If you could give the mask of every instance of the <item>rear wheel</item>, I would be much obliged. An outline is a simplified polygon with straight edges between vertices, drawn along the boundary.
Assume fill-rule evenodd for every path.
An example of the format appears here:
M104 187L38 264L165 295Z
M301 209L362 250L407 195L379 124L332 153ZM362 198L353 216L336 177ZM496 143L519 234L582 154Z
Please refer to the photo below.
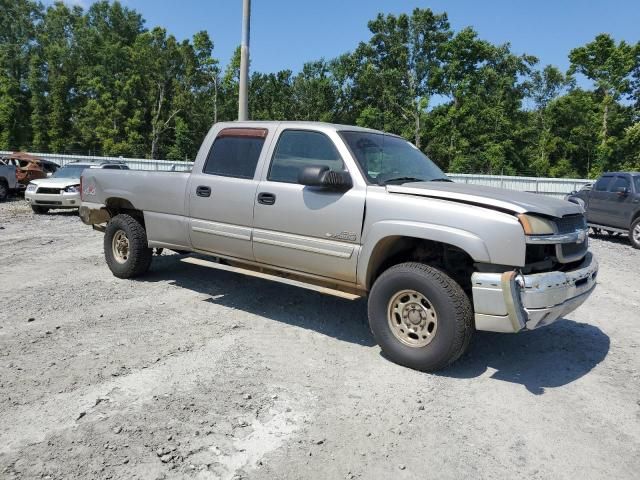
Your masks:
M39 214L44 214L48 213L49 209L48 207L44 207L35 205L31 205L32 211L36 214L41 215Z
M390 268L377 279L370 292L368 306L370 326L376 340L385 355L394 362L422 371L434 371L445 367L459 358L468 347L473 330L472 308L468 297L459 285L445 273L433 267L419 263L403 263Z
M640 250L640 218L637 218L632 224L629 233L630 242L633 247Z
M119 214L112 218L107 225L104 238L104 249L106 261L114 276L121 278L133 278L146 272L151 264L153 250L148 247L146 232L142 224L132 216L125 214Z

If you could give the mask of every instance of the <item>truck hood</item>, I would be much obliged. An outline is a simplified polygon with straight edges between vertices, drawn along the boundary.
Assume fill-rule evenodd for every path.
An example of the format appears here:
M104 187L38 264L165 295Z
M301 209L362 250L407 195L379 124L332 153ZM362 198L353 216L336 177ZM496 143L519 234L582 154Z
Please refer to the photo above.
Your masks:
M29 183L44 187L53 188L65 188L72 185L80 185L80 178L44 178L40 179L33 180Z
M401 185L387 185L387 192L394 194L411 195L434 198L476 205L488 208L516 213L532 213L544 215L551 217L561 217L567 215L583 213L582 207L574 203L542 195L515 191L491 187L448 182L414 182Z

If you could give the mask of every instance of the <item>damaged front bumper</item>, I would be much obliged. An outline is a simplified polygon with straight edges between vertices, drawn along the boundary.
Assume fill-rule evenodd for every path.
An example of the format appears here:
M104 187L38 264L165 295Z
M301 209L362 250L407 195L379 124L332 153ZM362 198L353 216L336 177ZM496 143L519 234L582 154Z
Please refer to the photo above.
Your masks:
M557 271L527 275L522 275L515 271L500 273L483 273L477 272L472 275L473 296L476 330L514 333L523 330L531 330L551 323L579 307L594 290L598 271L598 263L589 251L579 266L571 271Z

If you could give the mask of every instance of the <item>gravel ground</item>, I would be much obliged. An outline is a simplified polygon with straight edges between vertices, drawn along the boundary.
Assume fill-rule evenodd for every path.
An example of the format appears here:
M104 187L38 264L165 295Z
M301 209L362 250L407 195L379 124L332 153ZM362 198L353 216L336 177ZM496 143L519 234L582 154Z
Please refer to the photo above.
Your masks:
M592 247L601 264L600 285L586 305L550 327L518 335L478 333L468 354L452 367L437 374L424 374L394 365L381 356L366 325L366 304L363 300L349 301L286 285L182 263L178 255L166 254L155 259L150 274L137 281L118 280L109 273L102 255L102 235L81 224L75 213L56 213L35 217L22 200L0 205L0 478L150 478L296 479L305 478L436 478L611 479L638 478L640 459L640 254L622 240L592 239Z

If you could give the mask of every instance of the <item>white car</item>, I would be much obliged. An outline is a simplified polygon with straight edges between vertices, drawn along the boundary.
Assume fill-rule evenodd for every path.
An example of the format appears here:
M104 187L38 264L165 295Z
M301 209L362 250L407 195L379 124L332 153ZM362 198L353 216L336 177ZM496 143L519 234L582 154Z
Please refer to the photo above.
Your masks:
M57 170L51 177L47 178L34 180L28 184L25 194L25 199L29 202L34 213L39 214L43 214L47 213L49 209L68 209L79 208L80 204L80 176L85 169L112 169L127 170L128 166L121 162L110 162L90 163L87 162L83 163L71 163Z

